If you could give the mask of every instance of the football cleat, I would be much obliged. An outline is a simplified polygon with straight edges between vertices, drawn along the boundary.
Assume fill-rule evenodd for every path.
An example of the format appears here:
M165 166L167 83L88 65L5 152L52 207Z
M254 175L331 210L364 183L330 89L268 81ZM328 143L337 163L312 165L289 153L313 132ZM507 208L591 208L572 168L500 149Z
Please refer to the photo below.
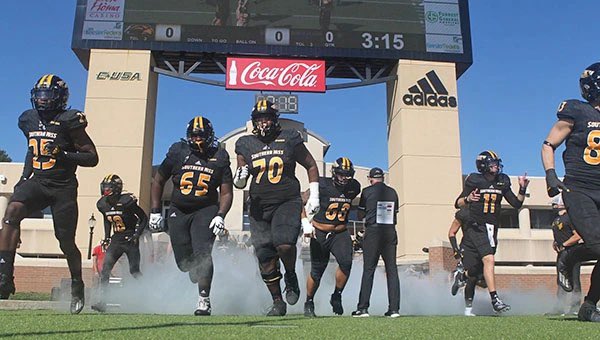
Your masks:
M83 309L85 303L84 290L85 292L84 283L82 280L72 280L71 287L71 295L72 295L70 307L70 314L79 314Z
M395 318L400 317L400 315L398 311L391 311L391 310L384 313L385 318L386 317Z
M451 293L454 297L455 296L460 288L465 286L466 284L466 280L465 276L464 271L459 268L454 272L453 277L454 275L454 280L451 289Z
M199 316L210 316L211 314L211 307L210 298L208 297L204 297L200 296L198 301L196 310L194 311L194 315Z
M287 306L285 302L281 300L274 300L272 306L269 311L266 315L269 316L285 316L287 312Z
M295 305L299 298L300 294L300 290L298 280L296 273L288 273L286 272L284 276L285 288L285 296L287 303L291 305Z
M557 272L557 283L564 291L569 292L573 291L572 278L572 273L569 269L566 262L566 258L569 252L566 251L561 251L558 256L556 264Z
M495 312L498 313L506 312L510 310L510 305L504 303L500 298L496 298L495 301L492 301L492 305Z
M342 299L341 294L335 294L335 293L331 295L330 302L334 314L337 315L343 315L344 309L343 311Z
M10 295L15 293L16 289L14 283L14 277L10 278L7 274L0 274L0 299L4 300L9 298Z
M466 316L476 316L472 311L472 307L465 307L464 314Z
M357 310L352 312L352 317L359 318L369 317L369 314L367 309L359 309Z
M314 311L314 302L312 301L306 301L304 305L304 316L307 317L316 317L316 315Z
M584 301L584 302L581 306L578 313L578 320L583 321L596 322L600 322L600 312L596 306L592 303L587 301Z

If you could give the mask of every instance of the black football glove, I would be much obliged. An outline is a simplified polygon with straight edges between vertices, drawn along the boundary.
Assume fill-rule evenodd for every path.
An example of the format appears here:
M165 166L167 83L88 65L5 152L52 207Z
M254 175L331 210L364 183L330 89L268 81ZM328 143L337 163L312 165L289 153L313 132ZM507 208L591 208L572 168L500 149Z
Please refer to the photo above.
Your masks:
M553 197L557 195L562 191L569 191L562 181L560 181L555 171L555 169L549 169L547 170L546 171L546 179L548 195L551 197Z
M134 234L126 236L125 235L125 240L134 246L138 244L139 237L140 236L134 233Z
M64 151L60 145L54 142L49 142L44 145L44 150L47 155L57 159L62 157L63 155L64 157Z

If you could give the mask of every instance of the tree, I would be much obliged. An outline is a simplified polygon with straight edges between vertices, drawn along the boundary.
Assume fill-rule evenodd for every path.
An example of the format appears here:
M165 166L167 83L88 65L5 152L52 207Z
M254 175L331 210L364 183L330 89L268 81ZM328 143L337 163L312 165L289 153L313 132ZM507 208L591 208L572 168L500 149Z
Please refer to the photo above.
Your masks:
M0 162L12 162L12 160L6 151L2 149L0 149Z

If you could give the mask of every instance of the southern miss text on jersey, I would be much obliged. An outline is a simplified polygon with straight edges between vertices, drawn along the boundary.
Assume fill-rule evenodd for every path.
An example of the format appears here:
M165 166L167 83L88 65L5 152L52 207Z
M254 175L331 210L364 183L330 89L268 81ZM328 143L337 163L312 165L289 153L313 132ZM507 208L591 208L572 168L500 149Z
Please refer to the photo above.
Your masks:
M227 151L223 149L209 149L205 155L193 152L185 140L172 144L165 159L160 166L158 170L164 178L172 177L173 189L171 203L179 209L185 212L190 212L208 206L218 204L219 198L218 189L222 183L232 183L232 173L230 167L230 160Z
M518 206L520 202L512 191L510 179L508 175L501 173L493 180L487 180L483 174L477 173L471 173L465 180L463 192L460 197L465 197L475 189L477 188L480 195L479 200L469 203L470 220L480 225L487 223L495 225L497 228L500 215L502 198L505 198L513 206Z
M325 178L321 177L319 180L319 191L320 209L315 215L313 219L317 222L325 224L338 225L342 225L347 223L347 219L351 206L352 200L360 193L361 189L360 183L356 179L351 179L342 189L335 186L331 178Z
M297 145L304 143L299 131L284 129L279 134L271 143L265 143L253 135L242 136L236 143L236 154L242 154L249 167L249 173L253 176L250 180L250 196L254 199L259 199L263 202L268 203L273 203L285 201L292 198L298 197L300 193L300 184L295 176L296 160L295 149Z
M82 112L75 110L67 110L57 114L53 120L46 122L42 121L37 111L32 108L22 113L19 119L18 125L28 140L28 146L33 155L32 163L34 175L41 177L49 177L63 179L74 177L77 166L74 162L61 158L57 159L50 156L45 150L46 143L54 143L59 145L62 150L70 152L76 152L74 144L70 136L70 131L76 129L87 127L87 121L85 116Z
M570 185L579 184L585 187L590 188L600 189L600 112L588 103L577 100L569 100L561 103L558 110L557 115L559 119L565 119L573 121L573 126L572 131L566 140L566 148L563 154L563 158L566 174L565 179Z
M104 219L110 223L113 235L113 236L124 235L130 235L134 233L138 219L135 213L137 210L137 199L132 194L126 193L127 194L122 194L114 207L108 203L107 197L100 198L97 202L97 208L103 215Z

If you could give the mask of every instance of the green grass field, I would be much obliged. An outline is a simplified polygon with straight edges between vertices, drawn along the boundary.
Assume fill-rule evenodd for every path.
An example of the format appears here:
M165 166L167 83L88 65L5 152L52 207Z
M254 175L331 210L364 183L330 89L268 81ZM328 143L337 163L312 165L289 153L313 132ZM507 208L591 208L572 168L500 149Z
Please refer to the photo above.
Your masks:
M201 317L182 315L101 314L89 313L73 315L51 311L25 310L21 311L0 311L0 338L69 338L78 339L93 338L116 339L184 339L191 338L226 339L245 338L260 339L264 338L281 339L367 339L398 338L421 339L441 338L534 339L557 339L561 338L596 339L600 336L600 325L596 324L577 322L575 317L541 316L466 317L448 316L429 316L425 317L405 316L395 319L376 317L357 319L350 317L320 317L313 319L307 319L300 315L292 315L281 318L271 318L252 316L223 316Z

